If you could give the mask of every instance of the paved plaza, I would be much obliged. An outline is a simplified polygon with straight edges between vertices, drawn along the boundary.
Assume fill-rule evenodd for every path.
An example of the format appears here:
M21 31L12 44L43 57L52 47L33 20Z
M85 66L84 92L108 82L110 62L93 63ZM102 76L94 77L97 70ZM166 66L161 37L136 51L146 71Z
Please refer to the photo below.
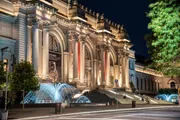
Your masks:
M20 120L101 120L99 119L106 120L180 120L180 116L179 111L180 113L180 107L178 106L162 106L160 107L149 107L139 108L131 109L133 108L120 109L96 111L81 112L75 113L71 113L56 115L43 116L35 117L30 117L17 119Z

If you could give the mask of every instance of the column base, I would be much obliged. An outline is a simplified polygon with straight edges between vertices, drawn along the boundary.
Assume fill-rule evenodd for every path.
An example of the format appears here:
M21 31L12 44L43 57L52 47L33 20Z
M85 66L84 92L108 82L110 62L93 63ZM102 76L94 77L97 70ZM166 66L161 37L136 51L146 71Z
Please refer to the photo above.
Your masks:
M107 88L106 87L105 85L99 85L98 88L103 89Z
M49 78L45 78L41 79L40 83L52 83L52 80Z
M77 89L80 89L78 90L83 91L84 89L88 89L88 88L85 83L78 82L77 85Z
M72 82L78 83L79 82L79 78L73 78L73 81Z
M106 85L105 88L110 89L108 88L113 88L113 86L111 85Z
M131 88L125 88L125 91L130 92L132 92Z

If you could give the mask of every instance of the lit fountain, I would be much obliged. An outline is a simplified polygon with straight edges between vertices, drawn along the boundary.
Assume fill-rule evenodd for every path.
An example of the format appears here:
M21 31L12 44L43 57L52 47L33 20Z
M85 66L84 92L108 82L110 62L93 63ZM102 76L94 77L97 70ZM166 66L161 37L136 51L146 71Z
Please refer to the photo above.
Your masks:
M74 87L65 83L54 83L48 82L50 83L41 83L40 85L40 89L36 91L31 91L25 96L24 101L25 104L32 104L49 103L61 103L67 101L65 102L72 103L91 103L91 101L79 91ZM56 68L56 64L55 62L51 62L51 71L50 69L49 75L50 81L55 82L57 81L58 77L58 73ZM74 97L75 96L77 97Z
M32 104L49 103L61 103L65 101L67 101L69 103L91 103L91 102L87 97L82 94L74 87L70 85L63 83L54 83L56 84L50 83L42 83L39 90L34 92L32 91L31 91L25 96L24 103L27 104ZM74 98L75 95L79 97Z
M171 102L177 103L178 101L178 94L169 94L171 95L165 94L160 94L158 95L154 98L159 99Z

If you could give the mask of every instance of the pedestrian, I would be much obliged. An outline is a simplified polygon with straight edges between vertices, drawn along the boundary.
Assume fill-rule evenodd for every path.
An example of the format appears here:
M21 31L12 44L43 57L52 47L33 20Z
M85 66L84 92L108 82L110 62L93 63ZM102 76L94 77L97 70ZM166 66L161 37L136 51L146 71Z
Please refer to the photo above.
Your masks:
M147 104L151 103L150 102L148 96L146 99Z
M144 101L144 97L142 95L142 101Z
M124 95L123 98L126 99L126 95Z

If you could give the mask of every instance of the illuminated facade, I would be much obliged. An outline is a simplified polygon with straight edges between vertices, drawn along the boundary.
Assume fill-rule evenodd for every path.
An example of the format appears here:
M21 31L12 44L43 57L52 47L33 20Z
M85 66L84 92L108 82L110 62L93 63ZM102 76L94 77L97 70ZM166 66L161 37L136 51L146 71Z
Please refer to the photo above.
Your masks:
M56 81L73 84L76 84L76 87L82 90L86 88L90 89L94 89L98 87L112 88L115 87L125 88L126 90L130 90L129 82L132 81L140 93L142 91L156 92L159 87L165 87L164 83L160 83L163 79L160 75L156 75L153 70L145 70L140 66L135 64L135 58L134 56L135 52L130 49L132 45L125 30L122 25L117 24L107 19L102 15L86 8L82 5L78 4L76 0L36 0L36 2L28 2L17 0L0 0L0 49L7 46L11 52L5 51L3 58L9 59L9 69L12 69L11 62L12 64L12 53L15 57L16 62L23 60L31 61L38 76L42 82L47 81ZM113 81L118 78L118 85ZM145 80L142 79L146 76Z

